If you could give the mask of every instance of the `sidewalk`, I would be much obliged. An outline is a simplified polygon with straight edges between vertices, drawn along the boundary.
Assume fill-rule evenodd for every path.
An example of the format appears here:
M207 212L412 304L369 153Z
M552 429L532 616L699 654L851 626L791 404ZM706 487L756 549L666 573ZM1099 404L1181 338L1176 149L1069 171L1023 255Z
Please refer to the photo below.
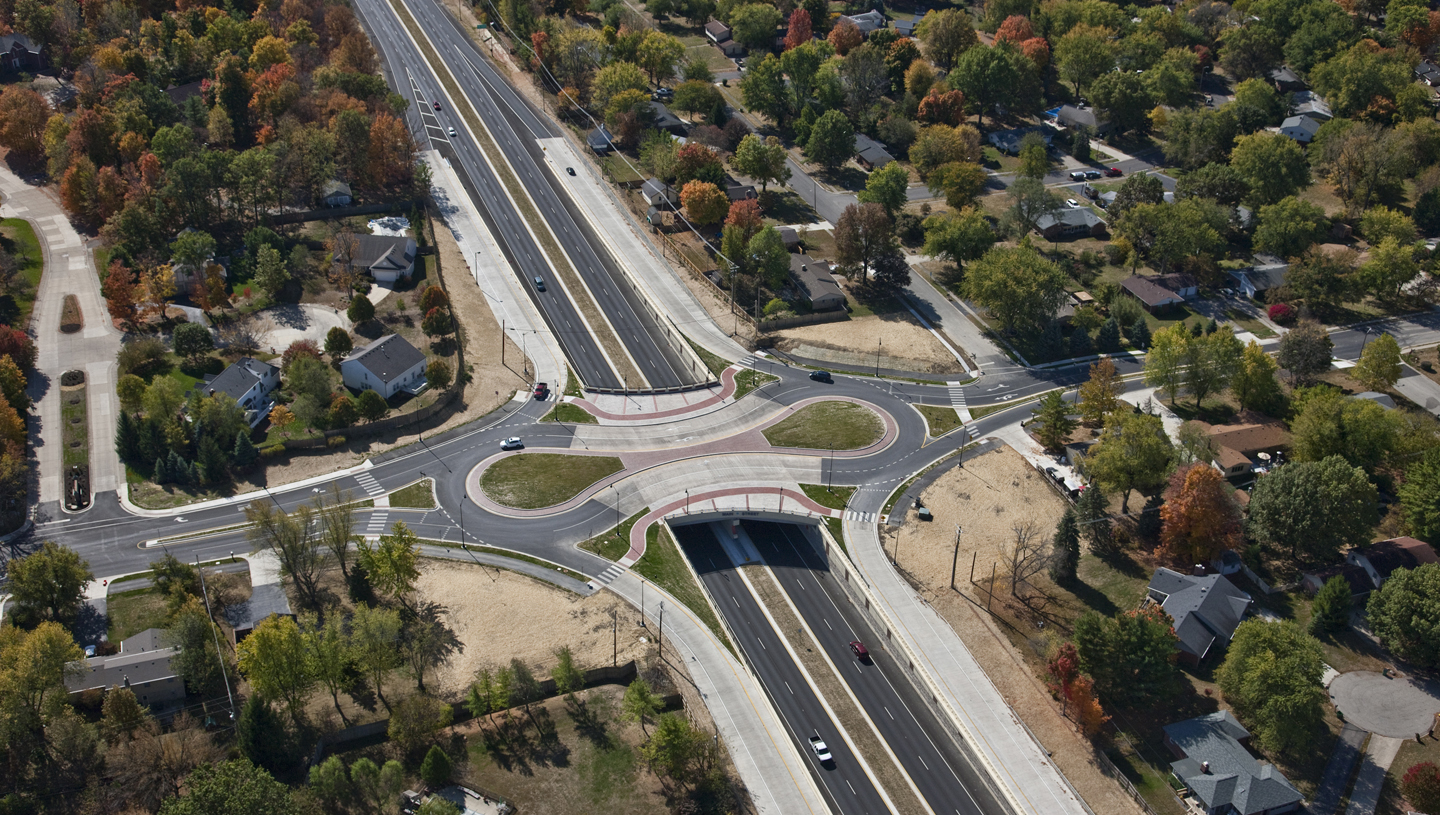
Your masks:
M993 368L1018 367L1005 352L1001 349L952 301L950 296L940 291L929 279L917 272L913 272L911 283L905 290L913 301L924 306L920 310L926 319L960 345L962 350L968 354L982 373ZM932 259L925 256L914 255L906 258L911 262L924 262Z
M113 444L119 407L115 391L117 376L116 358L121 344L121 333L114 328L103 298L92 254L57 202L44 189L28 186L6 167L0 165L0 193L5 197L0 216L23 218L31 223L42 245L45 264L30 327L38 349L37 370L29 375L28 391L36 403L37 421L30 422L30 439L38 461L39 505L63 501L60 376L66 370L81 370L86 373L91 495L118 490L124 483L124 471ZM68 293L78 297L85 328L71 335L58 331L64 298Z
M1334 815L1341 798L1348 787L1355 761L1368 733L1351 723L1346 723L1335 746L1322 778L1322 782L1313 799L1309 808L1310 815Z

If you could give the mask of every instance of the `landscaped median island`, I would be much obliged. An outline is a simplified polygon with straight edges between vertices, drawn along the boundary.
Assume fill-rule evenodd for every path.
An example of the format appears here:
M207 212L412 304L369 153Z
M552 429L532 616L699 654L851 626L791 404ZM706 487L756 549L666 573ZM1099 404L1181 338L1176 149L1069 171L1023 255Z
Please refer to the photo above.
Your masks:
M763 431L765 438L775 447L814 449L855 450L871 446L883 436L884 423L874 411L852 402L826 401L805 406L787 418Z
M598 424L598 419L593 415L580 406L569 403L559 403L540 420L544 422L554 422L580 424Z
M929 435L933 437L939 437L962 425L958 412L952 407L916 404L912 406L925 418Z
M617 527L613 528L608 532L590 539L579 544L580 548L592 552L612 561L618 561L628 553L630 546L630 533L635 523L650 511L648 506L627 519Z
M77 510L89 505L90 500L88 475L89 453L87 389L84 372L78 371L67 371L61 376L62 460L64 475L65 505L67 509Z
M434 483L433 479L425 478L391 493L389 497L389 507L394 508L407 508L430 509L437 507L433 487Z
M808 484L799 484L807 497L825 507L837 510L844 510L855 491L855 487L845 487ZM825 523L834 539L848 555L848 550L844 536L842 518L825 517Z
M486 496L504 506L519 509L536 509L553 506L571 499L596 482L623 470L624 466L619 458L602 456L582 456L542 453L524 453L502 459L486 469L480 480L480 485Z

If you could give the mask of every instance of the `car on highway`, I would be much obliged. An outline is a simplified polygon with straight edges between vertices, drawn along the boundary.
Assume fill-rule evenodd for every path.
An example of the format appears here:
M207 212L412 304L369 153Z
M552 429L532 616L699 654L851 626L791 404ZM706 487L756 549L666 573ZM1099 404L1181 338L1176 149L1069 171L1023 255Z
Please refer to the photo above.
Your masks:
M1087 180L1093 180L1098 179L1102 177L1102 172L1097 170L1090 170L1085 172L1085 176Z
M810 372L809 378L814 381L828 383L833 383L833 379L831 375L828 371L819 370Z
M569 176L576 176L576 173L573 167L567 167L566 170Z
M1085 172L1081 171L1074 171L1069 174L1070 179L1073 181L1082 181L1086 180L1086 176Z
M536 276L534 279L534 284L537 290L537 291L544 292L546 291L546 286L542 276Z
M848 644L852 652L861 662L869 662L870 656L867 647L861 642L857 641L853 641Z
M524 448L524 443L520 437L511 437L504 440L501 444L502 450L515 450Z
M809 738L810 745L815 753L818 760L821 764L828 764L833 761L833 757L824 741L817 735Z
M533 389L533 395L535 399L543 400L546 396L548 392L548 383L544 382L536 382Z
M457 137L457 132L453 126L448 128L447 132L450 137Z
M433 103L433 109L437 111L441 111L441 103L437 101Z
M1109 167L1104 172L1105 176L1110 177L1119 177L1123 175L1123 171L1117 167Z

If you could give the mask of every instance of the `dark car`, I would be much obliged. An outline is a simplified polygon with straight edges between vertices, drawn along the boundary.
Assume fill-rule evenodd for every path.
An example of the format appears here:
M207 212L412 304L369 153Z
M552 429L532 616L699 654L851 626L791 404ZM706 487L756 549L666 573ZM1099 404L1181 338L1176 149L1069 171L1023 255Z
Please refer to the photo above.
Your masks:
M567 173L571 176L575 176L576 175L575 170L571 167L567 167L566 169Z
M833 383L833 378L829 372L820 370L810 372L809 378L814 381L828 383Z
M541 292L545 292L546 288L545 283L542 277L536 276L534 279L534 284L537 290Z
M1093 180L1098 179L1102 177L1102 172L1097 170L1091 170L1085 172L1085 177L1089 180Z
M1110 177L1119 177L1123 175L1123 171L1117 167L1109 167L1104 172L1105 176Z
M533 394L534 398L543 400L546 396L548 392L548 384L544 382L538 382L534 384Z
M441 110L441 103L437 101L436 100L433 104L433 109L437 111Z
M857 641L853 641L848 644L852 651L857 658L863 662L867 662L871 659L868 650L863 643Z

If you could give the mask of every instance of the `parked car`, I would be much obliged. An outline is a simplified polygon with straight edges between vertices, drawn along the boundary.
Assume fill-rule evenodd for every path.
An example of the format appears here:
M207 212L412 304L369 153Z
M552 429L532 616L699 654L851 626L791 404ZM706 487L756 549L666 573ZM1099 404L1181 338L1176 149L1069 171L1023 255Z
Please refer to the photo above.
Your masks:
M1107 177L1119 177L1123 175L1123 171L1117 167L1110 167L1105 170L1104 173Z
M817 757L818 761L822 764L827 764L833 762L833 757L824 741L817 735L809 738L809 741Z
M502 450L511 450L522 449L524 446L522 439L518 437L511 437L504 440L501 445Z
M1067 199L1066 203L1068 207L1073 209L1078 208L1080 205L1078 201L1074 199Z
M1102 177L1102 172L1097 170L1090 170L1085 172L1085 176L1087 180L1093 180L1098 179Z
M536 276L534 279L534 284L538 292L546 292L546 286L542 276Z
M870 658L868 650L862 642L852 640L849 644L853 654L862 662L868 662Z
M546 396L548 392L548 384L544 382L536 382L534 386L533 393L534 398L543 400Z
M1070 179L1073 181L1082 181L1086 180L1086 176L1085 172L1081 171L1074 171L1069 174Z
M809 373L809 378L814 381L828 383L833 383L833 378L829 372L821 370L816 370Z

